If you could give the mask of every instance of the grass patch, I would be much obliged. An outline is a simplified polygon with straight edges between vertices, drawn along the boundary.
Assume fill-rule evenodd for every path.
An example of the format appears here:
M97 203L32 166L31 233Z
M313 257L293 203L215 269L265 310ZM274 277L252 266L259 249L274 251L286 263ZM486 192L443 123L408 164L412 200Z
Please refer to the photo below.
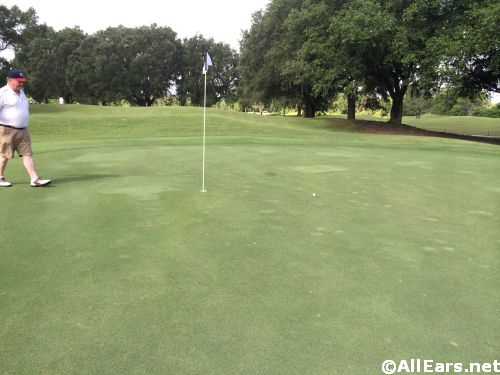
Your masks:
M500 137L500 119L493 118L466 116L439 116L426 114L417 119L414 117L404 117L404 123L410 125L424 129L441 132L470 135L483 135Z

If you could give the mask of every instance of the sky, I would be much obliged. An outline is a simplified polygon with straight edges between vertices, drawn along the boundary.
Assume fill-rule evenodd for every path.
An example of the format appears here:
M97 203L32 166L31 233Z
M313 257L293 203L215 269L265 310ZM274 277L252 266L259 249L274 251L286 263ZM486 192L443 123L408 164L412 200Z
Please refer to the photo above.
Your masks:
M137 1L111 0L79 0L75 1L49 0L0 0L1 4L11 8L14 4L24 11L31 7L35 9L39 19L39 23L45 23L56 30L60 30L66 27L80 26L83 31L90 34L111 26L123 25L127 27L136 27L155 23L159 26L170 26L180 38L190 37L200 34L207 38L212 38L217 42L223 42L229 44L234 50L239 50L239 40L241 36L241 31L249 28L251 24L251 15L255 12L266 7L269 0L162 0L141 0Z

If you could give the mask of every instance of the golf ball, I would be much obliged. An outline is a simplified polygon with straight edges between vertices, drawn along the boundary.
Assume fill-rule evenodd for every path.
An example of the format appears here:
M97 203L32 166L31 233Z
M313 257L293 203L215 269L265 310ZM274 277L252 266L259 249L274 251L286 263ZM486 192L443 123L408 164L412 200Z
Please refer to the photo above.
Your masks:
M318 194L315 193L313 193L312 196L314 197Z

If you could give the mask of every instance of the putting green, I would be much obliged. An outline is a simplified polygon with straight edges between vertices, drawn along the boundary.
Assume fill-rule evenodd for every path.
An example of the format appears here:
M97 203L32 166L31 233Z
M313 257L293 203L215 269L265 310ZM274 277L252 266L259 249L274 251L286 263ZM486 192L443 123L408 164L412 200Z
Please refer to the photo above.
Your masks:
M18 158L9 164L7 174L14 187L0 190L2 218L0 260L0 361L3 373L98 374L377 374L384 359L426 358L445 362L492 362L499 350L499 293L500 155L496 146L429 138L372 136L327 131L319 119L315 130L270 119L212 112L229 122L218 123L218 135L208 138L206 194L201 193L201 147L193 123L161 137L111 137L112 129L91 131L93 125L81 120L89 137L35 141L38 167L55 182L49 188L30 188ZM99 121L110 114L105 108L86 109ZM50 113L34 114L34 127ZM231 116L248 124L225 129L232 124ZM61 115L63 121L71 122L72 114Z

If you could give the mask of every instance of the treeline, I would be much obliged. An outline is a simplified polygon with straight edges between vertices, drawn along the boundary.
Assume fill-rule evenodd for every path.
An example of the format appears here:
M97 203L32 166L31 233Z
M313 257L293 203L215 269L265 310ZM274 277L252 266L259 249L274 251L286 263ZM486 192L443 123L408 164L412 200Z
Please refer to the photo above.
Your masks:
M254 14L252 26L243 36L240 60L241 83L240 87L241 97L248 105L257 101L269 105L275 103L287 107L296 106L307 117L312 117L319 111L326 110L334 97L342 92L348 100L348 118L353 118L360 101L375 109L384 101L390 101L389 117L392 122L401 123L406 93L427 99L445 87L457 91L464 98L477 96L479 92L500 90L500 59L498 55L500 44L498 28L500 21L500 2L479 0L272 0L266 10Z
M485 93L480 93L475 96L465 98L460 96L456 90L450 88L445 90L441 90L435 94L430 98L407 95L404 102L404 116L418 116L422 114L427 113L438 115L467 116L489 117L500 118L500 103L493 105L488 97Z
M443 111L458 112L460 105L485 99L485 92L500 92L500 37L497 28L500 23L500 2L472 0L271 0L266 9L255 13L249 30L243 32L239 55L227 45L201 36L180 40L172 29L155 25L138 28L114 27L89 35L76 28L57 31L46 25L39 25L34 9L22 13L17 7L7 8L0 5L1 49L12 47L16 54L13 64L29 73L28 93L39 102L62 95L67 102L114 104L125 102L146 107L160 100L200 106L203 96L203 79L201 68L204 52L210 52L215 65L208 76L208 105L224 103L242 110L257 108L278 111L292 108L305 117L312 117L328 109L341 98L345 98L347 117L354 118L357 109L386 110L392 122L401 124L402 116L413 110L424 113L441 100ZM8 69L8 62L2 61L2 70Z
M215 62L207 83L207 105L212 105L223 98L230 103L236 101L238 55L230 46L199 35L181 41L171 28L153 25L134 28L114 27L88 35L78 27L55 31L52 27L39 23L34 8L23 13L16 5L10 9L0 5L0 29L1 49L14 48L15 59L10 63L4 59L0 61L3 78L11 66L26 70L30 81L25 90L37 102L45 102L52 98L63 97L66 103L78 103L108 105L126 102L139 106L150 106L157 101L175 93L176 102L182 105L202 105L204 85L202 71L204 54L208 50Z

